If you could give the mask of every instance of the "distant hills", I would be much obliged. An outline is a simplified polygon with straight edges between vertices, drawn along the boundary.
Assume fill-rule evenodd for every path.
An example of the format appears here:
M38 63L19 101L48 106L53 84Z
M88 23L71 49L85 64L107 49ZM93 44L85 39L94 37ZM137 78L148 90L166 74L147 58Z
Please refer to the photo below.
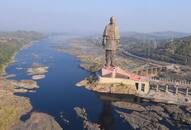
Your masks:
M163 49L166 55L167 54L169 55L176 60L182 60L182 63L187 64L191 64L191 36L186 36L188 37L178 38L170 42L168 42L166 43L164 48Z
M132 32L128 33L123 33L122 36L121 41L123 48L127 49L130 52L137 55L149 58L170 62L184 64L191 64L191 34L187 33L173 32L168 31L170 32L164 32L144 33L136 33Z
M156 41L168 40L174 38L180 38L185 37L191 35L191 33L174 32L172 31L166 31L164 32L158 32L146 33L130 32L122 32L121 35L122 39L130 39L128 40L132 39L139 40L137 41L141 40L142 42L147 41L158 40ZM129 44L131 44L130 42Z
M179 32L168 31L164 32L158 32L148 33L154 37L158 38L159 39L169 39L176 38L180 38L184 37L189 36L191 35L191 33L185 33Z

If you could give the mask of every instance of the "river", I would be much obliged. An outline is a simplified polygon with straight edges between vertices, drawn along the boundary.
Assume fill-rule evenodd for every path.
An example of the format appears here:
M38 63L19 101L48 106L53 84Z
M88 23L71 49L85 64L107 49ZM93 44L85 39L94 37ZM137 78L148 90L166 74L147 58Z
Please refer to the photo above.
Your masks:
M72 55L58 51L52 46L57 45L58 42L63 42L67 47L67 39L73 37L69 36L61 36L57 37L50 37L37 42L32 45L32 47L25 49L21 51L16 55L16 59L17 63L9 65L6 70L8 74L16 74L16 77L10 78L17 80L27 79L31 79L31 76L28 76L25 71L16 68L27 68L31 67L33 63L42 64L48 66L49 70L44 79L37 81L40 87L35 93L19 94L21 96L25 96L29 98L33 107L32 112L43 112L53 116L63 129L68 130L78 130L83 129L81 119L77 117L77 116L73 108L77 106L84 107L87 111L89 120L93 122L101 124L105 130L116 130L129 129L130 127L128 124L124 123L117 113L115 113L113 109L115 107L111 105L109 101L102 100L98 94L94 93L83 88L79 88L75 86L76 83L91 74L88 71L84 70L79 67L80 61ZM61 115L69 121L69 123L64 121ZM24 120L28 118L28 116L24 116L20 119Z

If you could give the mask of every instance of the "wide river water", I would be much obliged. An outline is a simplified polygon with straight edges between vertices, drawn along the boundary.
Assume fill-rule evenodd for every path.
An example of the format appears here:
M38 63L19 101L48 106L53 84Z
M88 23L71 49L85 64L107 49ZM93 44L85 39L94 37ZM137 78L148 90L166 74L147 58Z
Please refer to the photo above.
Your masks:
M17 63L9 65L6 70L8 74L16 74L16 77L11 78L16 80L31 79L31 76L27 75L26 71L21 70L17 68L26 68L30 67L34 64L41 64L45 65L49 67L48 73L44 79L37 81L40 88L34 93L20 94L21 96L25 96L29 98L33 107L32 112L43 112L53 116L60 125L60 126L66 130L83 130L81 118L78 118L73 108L77 106L84 107L87 111L89 120L93 122L101 124L102 128L106 130L119 130L128 129L131 127L126 123L125 123L114 110L115 107L111 105L109 101L101 99L100 95L82 88L76 87L75 84L79 81L91 74L88 71L84 70L79 67L80 61L72 55L62 52L57 51L53 46L58 45L58 43L62 43L67 47L69 38L73 38L70 36L52 36L42 40L33 44L32 47L25 49L21 51L16 55L16 59ZM67 123L62 117L70 121ZM23 121L27 116L22 117Z

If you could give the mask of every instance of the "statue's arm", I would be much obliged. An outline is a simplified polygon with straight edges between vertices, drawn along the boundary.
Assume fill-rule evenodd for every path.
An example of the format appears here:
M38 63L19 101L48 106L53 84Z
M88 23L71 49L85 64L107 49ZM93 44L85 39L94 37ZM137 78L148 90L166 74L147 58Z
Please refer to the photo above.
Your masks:
M116 39L118 44L120 44L120 37L119 28L120 27L116 26L116 31L117 37L116 35L117 39Z
M104 30L102 42L102 44L104 47L106 43L107 31L107 25Z

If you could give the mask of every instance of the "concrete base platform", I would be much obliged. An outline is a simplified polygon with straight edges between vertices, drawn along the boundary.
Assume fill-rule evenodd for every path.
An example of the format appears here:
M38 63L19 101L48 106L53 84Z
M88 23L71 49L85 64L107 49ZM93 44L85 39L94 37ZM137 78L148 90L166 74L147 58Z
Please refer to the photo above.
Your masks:
M121 78L134 80L138 81L136 80L146 80L140 76L135 74L122 69L121 68L116 66L117 67L103 67L101 70L101 76L104 77L117 78Z

